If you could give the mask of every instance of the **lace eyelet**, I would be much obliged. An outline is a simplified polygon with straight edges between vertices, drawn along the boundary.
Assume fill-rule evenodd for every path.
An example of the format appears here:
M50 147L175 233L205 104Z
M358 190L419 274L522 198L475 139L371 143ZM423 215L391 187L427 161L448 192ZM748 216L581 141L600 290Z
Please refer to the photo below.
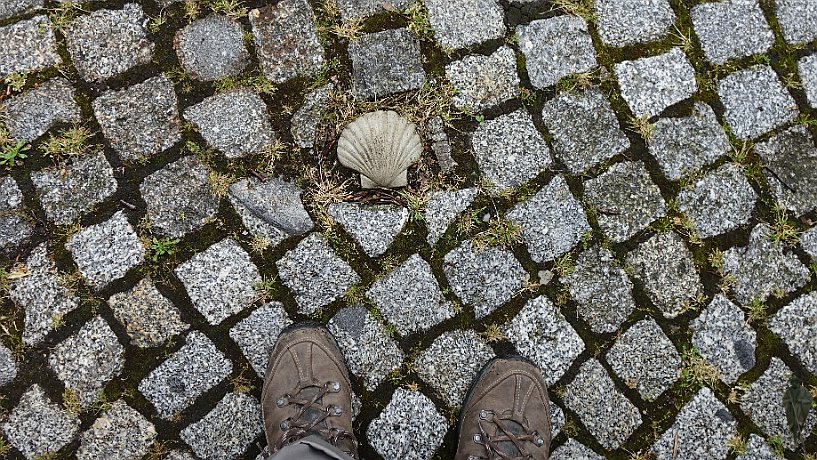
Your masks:
M482 444L482 438L481 434L478 433L473 436L473 441L478 444Z
M340 392L341 386L339 382L333 381L327 382L328 391L335 393L336 393Z
M289 419L284 419L280 424L280 428L283 430L288 430L290 427L291 426L290 421Z

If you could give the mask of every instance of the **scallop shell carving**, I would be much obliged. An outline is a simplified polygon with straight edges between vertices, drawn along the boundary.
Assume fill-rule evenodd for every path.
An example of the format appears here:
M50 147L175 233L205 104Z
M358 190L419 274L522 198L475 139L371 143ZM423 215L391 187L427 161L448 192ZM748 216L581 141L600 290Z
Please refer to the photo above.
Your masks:
M376 111L362 115L346 127L341 134L337 149L339 161L345 166L361 173L361 184L363 188L389 187L402 187L407 185L407 169L412 163L420 158L423 149L422 142L414 124L393 111Z

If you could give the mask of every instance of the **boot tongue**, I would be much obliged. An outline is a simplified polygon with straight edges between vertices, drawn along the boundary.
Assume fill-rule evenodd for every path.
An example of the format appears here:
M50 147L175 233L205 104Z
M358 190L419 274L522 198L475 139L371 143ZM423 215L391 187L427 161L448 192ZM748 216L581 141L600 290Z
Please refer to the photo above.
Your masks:
M497 443L497 448L510 457L522 457L522 453L512 441L502 441ZM522 426L522 425L512 420L507 420L501 420L507 430L516 435L520 436L526 434ZM499 436L505 435L497 426L496 435Z

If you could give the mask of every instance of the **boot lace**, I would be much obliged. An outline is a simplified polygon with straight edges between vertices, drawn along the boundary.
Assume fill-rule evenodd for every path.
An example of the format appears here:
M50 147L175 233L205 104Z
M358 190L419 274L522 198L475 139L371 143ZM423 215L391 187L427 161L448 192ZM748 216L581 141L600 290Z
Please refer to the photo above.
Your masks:
M469 457L474 460L525 460L533 458L530 454L525 454L524 444L529 442L540 448L544 444L544 440L538 432L531 430L515 421L511 421L515 424L522 427L523 434L516 434L506 422L512 419L498 417L493 411L480 410L478 424L480 432L474 435L474 443L483 445L486 451L487 457ZM509 441L522 456L512 456L507 450ZM497 434L489 435L486 428L491 425L497 426Z

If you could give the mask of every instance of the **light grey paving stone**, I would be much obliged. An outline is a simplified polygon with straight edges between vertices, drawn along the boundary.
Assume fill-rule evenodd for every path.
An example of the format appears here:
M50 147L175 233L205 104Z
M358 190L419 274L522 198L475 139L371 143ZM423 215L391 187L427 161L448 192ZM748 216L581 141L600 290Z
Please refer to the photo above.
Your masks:
M552 451L549 457L550 460L604 460L603 456L599 455L573 438L570 438L562 445Z
M426 80L426 75L423 68L419 42L405 27L367 34L350 43L348 51L352 61L353 86L352 91L355 96L366 99L375 99L394 94L421 88Z
M578 415L582 422L601 445L608 449L616 449L622 445L642 421L639 410L624 396L616 390L613 382L601 364L595 359L590 359L582 365L577 376L566 388L564 399L565 404Z
M482 43L489 40L502 38L506 32L503 11L498 1L494 0L423 0L428 10L430 25L434 30L436 39L443 48L457 49L469 47Z
M172 302L160 293L150 278L143 278L132 289L112 295L107 302L113 312L116 319L122 324L130 338L131 344L143 348L159 346L174 336L186 330L190 326L181 317L179 311Z
M415 253L385 277L374 282L366 294L378 307L386 320L395 326L400 334L405 335L426 330L455 315L453 308L443 295L428 263Z
M721 294L717 294L709 305L690 325L693 332L692 343L702 357L714 366L719 372L721 379L728 384L734 383L739 376L753 368L755 364L756 333L749 325L741 309Z
M700 459L725 459L729 451L729 445L730 439L737 435L737 423L727 408L717 399L709 388L704 387L681 409L672 426L664 432L653 447L658 460L670 460L678 458Z
M565 164L569 171L574 174L579 174L596 165L628 149L630 145L629 140L621 129L618 120L609 103L599 90L589 90L579 94L563 93L545 103L542 114L543 121L553 137L554 156Z
M289 251L280 259L276 263L281 281L292 291L301 313L309 314L339 298L353 285L360 281L359 275L342 259L333 251L321 234L317 233L312 233L301 241L295 248Z
M726 275L734 275L736 279L733 289L735 297L741 304L748 305L754 299L765 301L770 295L780 293L786 294L792 292L805 284L809 277L809 271L798 259L794 254L788 251L784 252L783 246L770 240L770 227L766 224L759 224L751 232L749 244L743 247L735 247L726 251L724 257L724 266L723 270Z
M397 0L390 2L388 10L385 3L379 0L338 0L338 6L340 11L341 19L344 21L359 19L388 11L398 10L404 10L411 2L411 0Z
M269 355L283 329L292 323L280 302L270 302L255 310L246 318L231 328L229 334L232 340L238 344L247 359L258 376L263 378L267 369Z
M783 36L788 43L793 44L797 44L806 43L817 39L817 8L817 3L813 0L780 0L775 2L776 10L776 17L782 31Z
M176 268L175 273L184 285L194 307L213 325L217 325L227 318L249 307L256 300L257 294L256 285L262 282L261 275L245 250L232 239L227 238L211 246L204 251L195 255L189 260Z
M614 242L623 242L642 230L655 220L666 215L667 209L659 188L652 182L648 172L641 162L623 162L612 165L604 174L585 182L585 200L596 209L599 226Z
M656 234L628 254L627 265L632 268L634 275L643 283L650 298L661 311L664 317L673 318L684 311L699 295L703 294L703 287L695 267L692 254L684 244L684 240L674 232Z
M522 236L532 260L538 263L544 263L552 260L571 250L581 239L584 234L591 231L581 204L571 193L564 179L560 176L555 176L550 183L526 201L518 204L505 216L521 229Z
M770 329L783 340L793 355L797 357L802 364L813 373L817 375L817 341L814 340L817 335L817 293L812 292L802 295L778 311L768 324Z
M3 433L10 444L20 451L25 458L32 460L48 453L57 451L72 441L79 430L80 420L74 415L69 413L53 402L38 385L34 384L24 393L19 402L2 425Z
M0 4L0 20L6 19L40 9L44 6L44 0L8 0Z
M735 460L778 460L782 457L777 456L770 448L769 446L763 438L753 433L749 435L749 437L743 454L737 456Z
M624 1L610 0L596 0L594 4L595 18L600 38L606 45L619 47L650 42L662 39L667 36L675 22L676 17L667 0L628 0Z
M776 199L781 206L792 211L799 216L817 208L817 152L812 135L804 125L797 125L782 132L764 142L755 145L755 150L764 162L763 172Z
M15 180L10 176L0 177L0 250L12 250L25 241L30 238L33 232L33 226L26 218L24 213L25 208L22 202L22 194Z
M387 251L394 239L402 230L408 221L409 212L407 208L395 205L366 205L358 203L344 203L329 204L327 211L360 245L366 254L372 257L378 257Z
M797 443L787 425L787 419L782 401L783 395L789 386L789 381L792 376L792 372L783 361L776 357L772 357L769 367L749 388L740 399L740 407L766 435L779 437L786 448L794 450L817 425L817 411L810 411L803 429L801 439Z
M742 172L740 167L733 163L727 163L690 184L680 192L677 198L679 208L691 221L700 236L706 238L719 235L735 229L749 222L758 196Z
M481 124L473 134L472 143L475 157L484 176L496 186L503 189L517 186L531 180L548 168L552 162L548 145L536 128L530 115L523 108L509 114L505 114Z
M23 341L29 345L37 345L52 330L56 328L62 317L79 306L79 299L65 287L54 262L47 252L46 243L42 243L35 248L23 266L23 268L28 275L14 280L8 297L16 304L22 307L25 312L24 329L22 336Z
M817 226L801 234L800 242L803 249L811 258L813 261L817 262Z
M218 210L219 200L214 193L209 181L209 171L196 157L191 155L180 159L147 176L140 185L140 192L147 205L147 214L157 231L174 238L180 238L213 220Z
M93 424L80 438L81 444L76 453L78 460L126 460L143 457L156 439L157 432L153 424L148 421L144 416L120 399L112 404L110 409L95 420Z
M253 178L245 178L231 185L228 194L229 201L240 216L245 226L254 236L265 239L274 247L288 237L304 234L312 230L314 225L309 215L305 209L301 198L302 190L296 185L281 178L272 177L263 182Z
M429 460L441 444L448 427L446 420L437 410L433 402L421 393L399 388L394 393L389 403L376 419L371 422L367 430L366 435L370 445L386 460Z
M316 137L318 133L317 130L321 121L321 117L329 100L331 94L334 89L334 85L330 83L312 91L305 96L303 104L295 113L292 117L290 132L297 145L301 148L311 148L315 147L318 141Z
M676 47L665 53L655 56L647 57L631 61L625 61L615 64L614 69L621 91L622 96L634 114L638 117L651 117L659 115L667 108L690 97L697 92L697 87L694 69L681 49Z
M256 50L261 67L267 79L274 83L280 83L296 77L310 77L316 75L325 64L324 52L317 35L314 15L306 0L284 0L274 4L250 11L249 18L256 46Z
M431 143L431 148L435 155L438 164L442 172L446 173L459 165L452 157L452 149L445 128L444 122L440 116L435 116L430 119L426 125L427 135Z
M718 94L725 108L724 118L731 128L734 135L740 139L749 139L757 137L771 130L779 127L793 120L799 113L797 106L793 98L784 87L771 67L764 65L757 65L744 70L737 71L727 76L718 83Z
M100 151L68 159L56 166L47 168L31 174L31 179L37 191L38 198L49 220L58 225L66 225L70 224L97 205L115 193L117 189L117 182L114 177L113 169Z
M247 88L239 88L214 95L184 110L183 117L192 123L210 146L221 151L229 160L263 152L273 144L275 137L267 110L267 106L257 93Z
M167 453L164 460L196 460L196 458L193 454L188 451L179 449L175 449ZM259 460L264 460L262 459L256 459Z
M540 296L527 302L520 312L508 324L503 327L504 334L522 356L532 361L541 371L546 382L550 386L560 379L574 361L585 350L585 344L576 332L561 313L546 296Z
M78 123L82 121L80 109L75 100L75 92L69 81L61 77L57 77L47 81L35 88L7 99L0 107L0 113L3 117L4 123L13 139L31 141L36 140L57 123Z
M225 460L238 458L247 451L251 444L263 431L263 426L261 416L261 405L253 396L239 393L229 393L206 415L200 420L183 429L180 434L181 439L190 446L197 456L206 460Z
M132 227L122 211L118 211L108 220L99 224L88 227L71 237L65 246L71 253L75 262L86 282L97 290L101 290L110 283L121 278L132 268L144 262L145 250Z
M632 283L611 252L607 248L596 247L583 252L576 261L574 271L568 276L559 278L561 282L569 287L570 293L576 302L578 312L589 324L592 330L598 333L606 333L615 331L618 327L629 315L635 307L635 303L631 293Z
M809 103L813 108L817 108L817 53L805 56L798 61L798 69L801 81L803 85L806 96Z
M618 337L615 343L608 353L606 359L612 369L629 387L637 389L643 399L647 401L654 400L673 385L676 380L680 377L682 365L681 358L673 344L653 319L649 318L633 324L625 333Z
M42 15L26 20L20 21L0 28L0 78L4 78L14 73L25 73L38 71L62 64L62 60L57 51L57 43L51 22L47 16Z
M160 417L167 419L191 405L195 400L231 374L233 366L229 359L226 358L204 334L198 331L192 331L187 335L185 345L152 371L140 383L138 389L155 408Z
M217 15L212 15L193 22L176 33L173 44L182 66L191 77L199 80L210 81L237 75L250 64L250 57L244 42L244 31L239 23L225 16Z
M91 103L95 116L105 137L123 160L135 160L162 152L181 140L177 100L171 80L161 74L122 90L105 92Z
M49 366L66 387L72 389L84 407L97 401L106 383L121 373L124 367L125 360L124 355L125 351L108 324L102 317L96 316L85 324L76 334L69 337L54 348L49 357Z
M549 403L549 410L551 426L551 439L556 437L560 433L566 422L564 413L562 409L551 400Z
M691 17L696 35L700 42L706 58L714 64L724 64L728 60L765 52L774 44L774 36L764 17L757 0L726 0L728 1L702 3L693 7L691 11Z
M519 25L516 29L520 50L524 54L528 75L533 86L542 89L555 85L562 78L573 74L587 72L595 68L597 64L591 37L585 20L576 16L565 15L533 21L527 25Z
M481 338L475 331L469 329L446 332L437 338L413 363L414 368L419 376L432 387L447 404L452 407L460 407L472 381L484 364L495 356L494 352Z
M155 46L147 37L145 27L147 19L140 5L128 2L121 10L97 10L71 21L65 28L66 45L75 67L81 78L87 81L103 81L116 76L137 66L151 63Z
M463 110L471 112L479 112L498 105L519 95L519 79L517 71L516 58L514 51L507 46L503 46L489 56L479 55L468 55L457 61L452 62L446 66L445 71L448 79L457 91L452 100L455 106Z
M522 289L527 273L511 252L500 248L488 248L482 249L474 247L472 240L466 240L456 248L444 256L443 265L443 271L454 293L466 304L473 307L477 319L481 319L509 300Z
M15 379L18 370L18 366L10 350L1 344L0 345L0 387L4 386L10 383Z
M430 245L434 245L443 236L450 225L458 215L467 209L471 204L479 192L476 188L467 188L454 191L442 191L432 193L426 205L425 214L425 221L428 231L427 240Z
M347 364L351 372L362 379L369 391L374 391L383 381L391 371L399 367L403 363L404 355L394 340L387 333L383 325L375 319L363 306L342 308L328 323L328 327L343 352Z
M690 116L674 118L662 118L655 123L653 135L647 140L651 154L658 162L664 175L670 180L676 181L725 155L732 148L723 129L720 125L712 108L704 103L696 102Z

